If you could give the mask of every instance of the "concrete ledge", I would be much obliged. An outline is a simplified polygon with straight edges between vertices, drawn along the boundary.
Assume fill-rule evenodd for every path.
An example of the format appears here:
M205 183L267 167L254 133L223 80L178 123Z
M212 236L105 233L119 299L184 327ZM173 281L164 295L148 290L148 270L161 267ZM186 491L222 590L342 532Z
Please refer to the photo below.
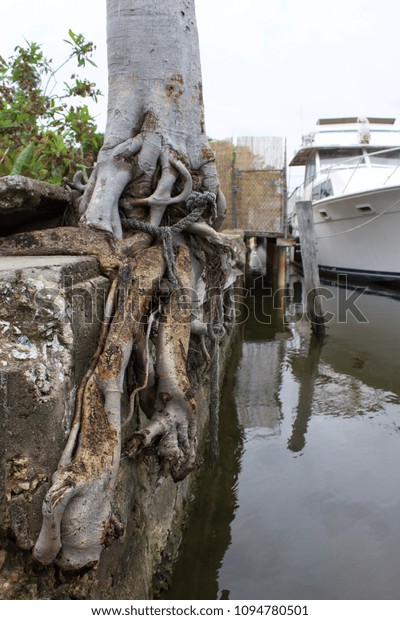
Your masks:
M39 229L38 222L45 220L45 228L59 225L66 208L72 205L72 195L67 189L19 175L0 177L0 229L3 234L32 229L29 225L35 220L35 229Z

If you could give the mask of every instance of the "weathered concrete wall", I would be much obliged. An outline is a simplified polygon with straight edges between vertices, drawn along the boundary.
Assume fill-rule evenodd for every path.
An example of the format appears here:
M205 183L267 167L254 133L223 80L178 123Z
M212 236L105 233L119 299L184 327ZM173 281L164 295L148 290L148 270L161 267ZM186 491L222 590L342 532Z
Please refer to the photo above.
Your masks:
M78 574L64 574L55 567L45 568L32 562L31 550L41 527L41 505L65 443L72 416L76 388L96 347L108 281L100 275L96 259L89 257L22 257L18 258L0 258L0 426L0 599L50 599L54 598L101 599L151 599L163 577L163 572L176 552L187 505L191 497L196 476L192 474L178 485L168 478L156 494L157 462L151 455L139 461L122 460L115 495L114 512L124 526L124 534L104 551L97 567ZM198 439L202 446L208 417L209 392L206 365L192 362L191 379L195 387L199 410ZM133 427L125 429L126 436L132 435ZM222 348L229 346L227 338Z
M73 193L64 188L34 180L20 175L0 177L0 229L3 235L35 229L55 227L61 225L65 215L73 210L72 203Z
M41 505L67 437L73 413L75 391L95 348L108 281L98 273L97 259L73 257L16 257L0 259L0 423L1 427L0 448L0 514L3 541L13 540L18 549L31 550L41 528ZM29 591L24 594L25 576L10 575L18 583L10 586L7 576L8 563L4 561L0 595L5 596L29 598ZM3 551L0 560L5 558Z

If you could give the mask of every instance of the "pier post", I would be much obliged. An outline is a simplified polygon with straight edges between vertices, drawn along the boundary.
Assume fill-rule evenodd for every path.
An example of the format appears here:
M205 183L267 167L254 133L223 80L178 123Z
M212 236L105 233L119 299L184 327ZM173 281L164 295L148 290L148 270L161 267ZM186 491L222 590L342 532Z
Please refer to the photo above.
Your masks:
M313 333L319 336L325 336L325 324L321 298L319 294L320 283L316 253L316 243L312 211L312 206L310 201L297 201L296 206L303 268L305 289L307 302L307 315L310 319Z
M284 289L286 285L287 271L287 246L281 246L277 244L276 246L277 262L277 284L279 289Z
M266 238L266 266L265 281L269 286L273 287L274 279L274 249L272 245L272 241L270 238Z
M271 286L273 291L282 290L285 288L286 280L287 246L282 246L277 244L277 240L273 238L266 238L266 245L266 283Z

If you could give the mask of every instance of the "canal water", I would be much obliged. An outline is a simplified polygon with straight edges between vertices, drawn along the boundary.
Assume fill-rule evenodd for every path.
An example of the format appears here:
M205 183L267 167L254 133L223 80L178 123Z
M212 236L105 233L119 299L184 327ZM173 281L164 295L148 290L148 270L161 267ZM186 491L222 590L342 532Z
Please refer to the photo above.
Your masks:
M174 569L171 588L163 598L189 600L222 599L400 599L400 297L326 285L324 306L329 320L325 342L315 341L302 311L301 279L295 278L289 285L290 298L276 295L274 300L260 281L253 287L242 307L242 323L229 359L221 399L220 456L216 466L203 474Z

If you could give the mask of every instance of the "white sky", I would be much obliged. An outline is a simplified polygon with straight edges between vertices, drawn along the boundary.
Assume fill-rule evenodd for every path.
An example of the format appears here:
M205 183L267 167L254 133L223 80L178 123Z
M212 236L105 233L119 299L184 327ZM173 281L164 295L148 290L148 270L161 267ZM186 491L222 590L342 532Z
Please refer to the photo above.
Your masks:
M253 0L196 0L196 6L201 50L207 129L209 137L220 138L248 135L287 137L289 160L300 142L301 134L310 132L319 117L364 115L400 117L400 2L396 0ZM17 44L23 44L23 38L42 44L47 55L60 60L66 55L62 42L69 28L82 33L97 44L95 59L99 68L90 75L105 94L107 86L105 28L105 0L39 0L15 0L3 8L0 24L0 54L7 58ZM106 97L96 108L99 129L104 130L106 111Z

